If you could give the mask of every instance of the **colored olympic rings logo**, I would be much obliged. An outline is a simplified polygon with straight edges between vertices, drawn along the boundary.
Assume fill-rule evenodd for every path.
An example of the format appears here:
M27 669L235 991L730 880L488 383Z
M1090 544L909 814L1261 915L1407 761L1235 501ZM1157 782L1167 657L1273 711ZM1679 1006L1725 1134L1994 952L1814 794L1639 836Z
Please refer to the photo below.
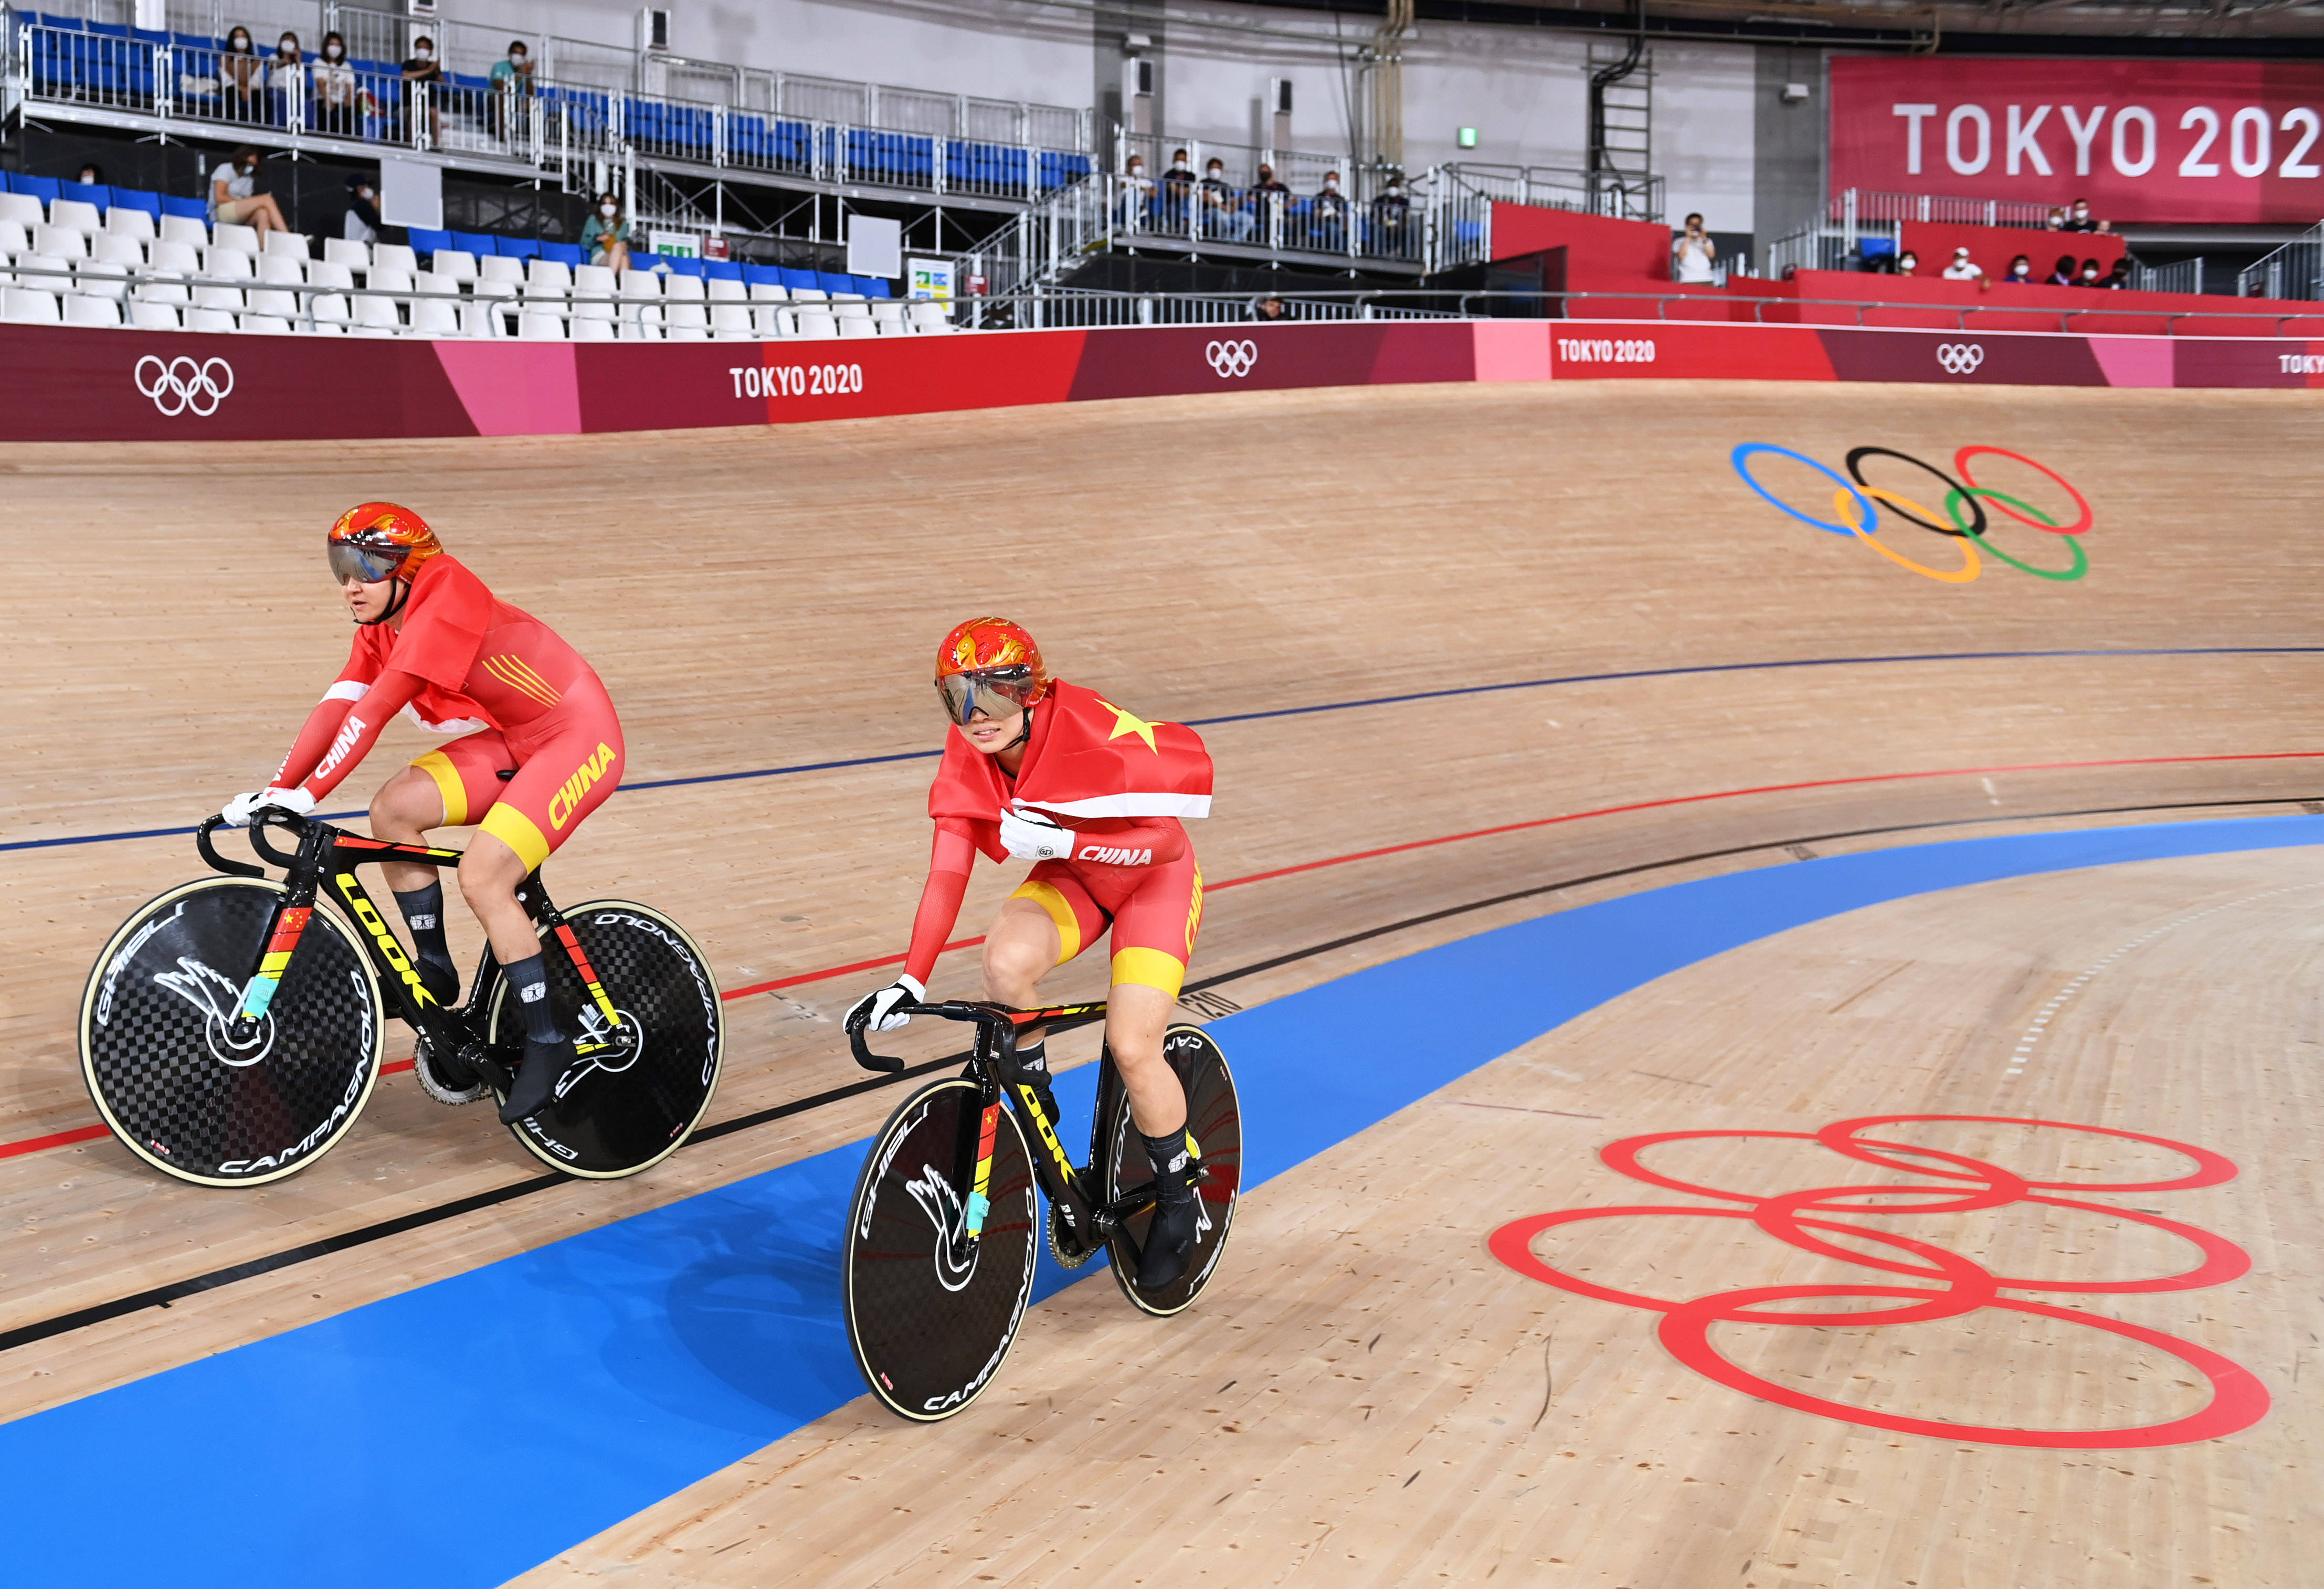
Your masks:
M1722 1208L1659 1204L1572 1209L1521 1218L1495 1231L1488 1245L1500 1261L1520 1274L1571 1292L1660 1313L1659 1339L1683 1364L1721 1384L1776 1404L1864 1426L1954 1440L2035 1448L2108 1449L2191 1443L2232 1435L2264 1417L2271 1397L2256 1377L2217 1352L2138 1325L2074 1309L2000 1296L2017 1290L2113 1295L2203 1289L2232 1281L2250 1269L2248 1254L2218 1235L2139 1209L2034 1192L2067 1191L2150 1194L2220 1184L2237 1173L2223 1156L2169 1139L2109 1128L2004 1116L1903 1115L1844 1120L1812 1133L1753 1130L1661 1132L1613 1143L1600 1153L1609 1168L1652 1186L1743 1206ZM1713 1323L1849 1327L1947 1319L1992 1309L2093 1327L2179 1358L2210 1381L2210 1401L2194 1413L2160 1423L2110 1428L2035 1429L1982 1426L1906 1416L1819 1397L1762 1377L1723 1357L1708 1339ZM1922 1282L1912 1286L1850 1283L1746 1287L1677 1302L1620 1290L1556 1267L1536 1254L1533 1243L1547 1230L1578 1222L1633 1217L1705 1217L1748 1222L1796 1250ZM1967 1257L1926 1242L1840 1218L1977 1212L2022 1202L2142 1225L2191 1244L2202 1256L2198 1266L2177 1274L2113 1281L1996 1275ZM1860 1135L1864 1131L1911 1122L1964 1122L2076 1131L2158 1147L2192 1159L2196 1169L2173 1180L2107 1184L2028 1180L2005 1168L1950 1152ZM1816 1188L1765 1197L1696 1185L1644 1168L1638 1153L1661 1143L1718 1138L1764 1138L1815 1143L1852 1161L1929 1179L1923 1180ZM1786 1309L1768 1304L1809 1299L1895 1299L1894 1306L1849 1310Z
M1962 446L1955 453L1950 473L1905 453L1881 446L1858 446L1845 456L1846 477L1803 453L1767 444L1746 443L1733 447L1729 461L1747 484L1764 500L1787 515L1824 531L1856 537L1883 556L1916 574L1942 583L1964 584L1980 577L1982 553L2036 578L2060 582L2078 581L2088 573L2089 558L2080 537L2094 525L2093 509L2079 491L2059 473L2022 454L1992 445ZM1821 519L1778 499L1753 476L1748 460L1764 453L1806 465L1833 482L1836 520ZM1982 455L2010 459L2042 474L2071 500L2078 517L2063 524L2024 499L1977 483L1969 462ZM1873 537L1879 525L1876 500L1904 524L1960 540L1964 561L1958 569L1935 568L1914 561ZM2047 568L2022 560L1993 542L1987 502L2001 517L2065 537L2071 562L2066 568ZM1931 475L1945 491L1939 509L1932 509L1893 490L1871 485L1865 475L1865 459L1889 458Z
M172 417L189 411L200 418L212 415L234 389L235 378L230 364L219 357L199 363L183 356L166 362L150 354L138 360L133 378L141 394L152 400L162 416Z
M1258 349L1254 340L1244 339L1234 341L1212 341L1207 344L1205 356L1210 367L1222 379L1237 379L1249 374L1255 366L1258 356Z
M1985 350L1978 344L1943 344L1936 347L1936 358L1941 368L1949 373L1959 375L1973 372L1985 360Z

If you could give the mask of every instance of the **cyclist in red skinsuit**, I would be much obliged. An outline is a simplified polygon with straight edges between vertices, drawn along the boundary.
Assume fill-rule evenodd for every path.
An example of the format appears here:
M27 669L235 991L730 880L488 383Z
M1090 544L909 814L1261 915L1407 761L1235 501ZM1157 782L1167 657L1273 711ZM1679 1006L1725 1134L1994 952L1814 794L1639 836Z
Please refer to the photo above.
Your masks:
M581 657L540 620L495 598L476 576L447 555L419 516L390 503L366 503L342 516L328 535L328 552L358 629L346 666L310 715L268 789L233 800L221 814L238 826L263 804L309 812L354 770L399 711L432 732L461 736L395 774L381 789L369 808L374 837L419 845L434 827L480 825L458 869L459 885L515 991L528 1026L525 1057L502 1119L512 1125L541 1107L572 1055L572 1040L557 1028L532 924L514 890L618 785L623 768L622 728L602 683ZM442 1006L456 998L459 982L442 929L440 878L433 868L387 862L383 868L413 935L424 993Z
M1157 1209L1139 1275L1142 1287L1166 1286L1184 1274L1197 1222L1184 1090L1163 1056L1162 1039L1200 928L1202 877L1180 817L1208 814L1212 767L1199 738L1185 725L1146 722L1085 689L1048 678L1030 634L1005 620L984 617L959 625L938 649L937 684L954 724L929 799L935 846L901 978L853 1006L848 1019L886 1032L907 1023L895 1007L926 998L926 981L955 922L976 854L1037 861L986 933L982 967L988 997L1019 1007L1036 1005L1035 983L1111 928L1111 975L1106 1035L1157 1173ZM1017 1052L1052 1123L1058 1114L1047 1080L1044 1035L1028 1032Z

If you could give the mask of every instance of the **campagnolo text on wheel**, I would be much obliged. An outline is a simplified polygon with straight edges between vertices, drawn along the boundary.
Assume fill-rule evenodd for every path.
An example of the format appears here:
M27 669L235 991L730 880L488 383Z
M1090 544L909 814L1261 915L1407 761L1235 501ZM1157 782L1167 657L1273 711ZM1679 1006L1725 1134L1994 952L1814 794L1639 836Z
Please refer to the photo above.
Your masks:
M342 516L326 537L329 564L357 628L350 656L265 790L236 797L198 831L198 849L217 876L171 888L130 917L98 957L85 995L79 1037L85 1079L106 1122L133 1153L171 1176L208 1185L243 1185L276 1179L312 1164L352 1126L379 1075L385 1017L401 1017L417 1032L416 1070L426 1091L447 1105L495 1096L501 1119L535 1157L575 1175L630 1175L668 1156L697 1124L715 1088L724 1035L716 984L702 952L674 922L641 904L604 899L561 911L549 901L540 868L620 782L623 744L618 718L595 671L548 626L494 596L409 509L368 502ZM399 712L448 740L391 776L372 801L368 838L309 815L357 765ZM443 923L441 868L452 868L488 941L464 1003ZM365 863L378 862L417 951L409 957L356 877ZM253 848L286 876L219 856L212 840L219 825L250 828ZM430 847L431 829L478 826L466 851ZM269 843L270 828L294 837L292 851Z
M1040 1189L1048 1198L1047 1241L1069 1269L1107 1249L1125 1297L1146 1312L1167 1315L1186 1308L1217 1271L1241 1175L1241 1114L1223 1053L1200 1027L1170 1021L1202 922L1202 878L1182 820L1209 814L1213 767L1199 736L1184 725L1144 721L1091 691L1048 676L1032 636L1002 618L961 623L939 646L935 682L952 726L929 799L936 843L902 976L855 1003L844 1023L859 1062L878 1070L903 1068L870 1052L866 1034L895 1031L920 1012L974 1024L978 1039L966 1073L923 1087L894 1112L866 1157L844 1238L847 1323L857 1361L875 1395L900 1415L924 1420L957 1413L993 1381L1030 1297ZM1036 863L988 929L982 953L986 1003L928 1003L926 982L954 926L977 851ZM1088 1163L1077 1169L1063 1144L1045 1044L1051 1027L1102 1020L1105 1030ZM1104 1003L1035 1008L1038 980L1110 932L1111 990Z

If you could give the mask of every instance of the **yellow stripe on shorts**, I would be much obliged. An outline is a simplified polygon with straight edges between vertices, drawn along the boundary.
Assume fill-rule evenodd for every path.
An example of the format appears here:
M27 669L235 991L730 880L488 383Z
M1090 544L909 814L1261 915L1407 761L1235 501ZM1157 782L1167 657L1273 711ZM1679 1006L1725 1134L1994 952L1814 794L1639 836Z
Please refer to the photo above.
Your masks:
M410 765L427 773L437 785L446 814L443 826L464 826L468 824L467 801L464 783L459 773L444 751L430 751L413 761Z
M1073 909L1059 890L1047 882L1028 878L1010 897L1031 899L1042 906L1057 928L1061 941L1060 964L1072 960L1082 950L1078 921Z
M538 868L550 853L551 846L532 821L504 801L494 804L485 814L481 824L482 831L498 838L518 855L529 871Z
M1119 951L1112 956L1111 982L1114 985L1139 985L1158 988L1175 1000L1180 989L1186 969L1185 963L1162 951L1134 947Z

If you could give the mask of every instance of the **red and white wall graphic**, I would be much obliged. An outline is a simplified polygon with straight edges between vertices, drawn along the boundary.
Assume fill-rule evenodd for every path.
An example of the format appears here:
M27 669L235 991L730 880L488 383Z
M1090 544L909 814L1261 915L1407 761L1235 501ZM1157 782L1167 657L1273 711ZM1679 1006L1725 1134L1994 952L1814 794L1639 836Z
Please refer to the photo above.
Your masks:
M2324 215L2324 64L2214 61L1840 58L1831 60L1831 188L2064 204L2088 196L2094 215L2119 222L2312 223Z

